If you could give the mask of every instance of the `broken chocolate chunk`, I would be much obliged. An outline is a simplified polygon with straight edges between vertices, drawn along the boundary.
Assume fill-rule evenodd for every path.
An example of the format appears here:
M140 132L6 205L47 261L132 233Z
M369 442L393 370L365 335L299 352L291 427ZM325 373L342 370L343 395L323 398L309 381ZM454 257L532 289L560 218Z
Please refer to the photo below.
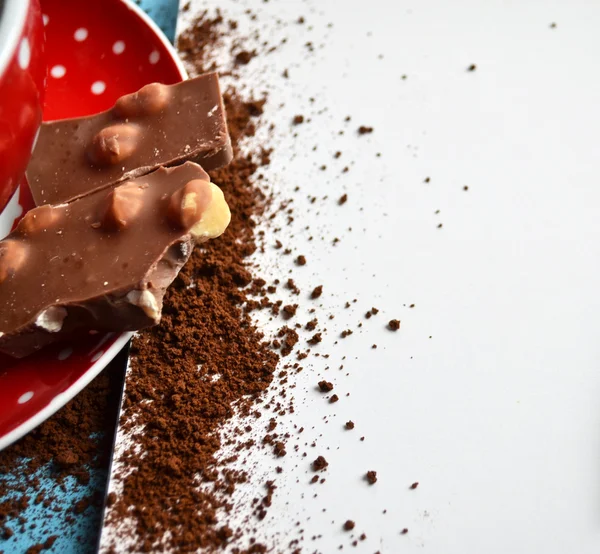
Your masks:
M0 351L17 358L26 356L48 344L82 331L133 331L153 325L160 321L164 292L190 256L195 243L219 236L229 224L230 214L221 190L209 181L201 166L188 162L175 168L159 170L111 190L98 192L67 204L40 207L28 212L12 234L0 243Z
M121 97L110 110L91 116L43 123L27 171L28 182L37 205L54 204L70 201L109 186L147 174L161 166L174 166L186 161L198 162L207 171L228 164L232 157L231 143L227 129L225 111L216 73L210 73L174 85L150 84L134 93Z

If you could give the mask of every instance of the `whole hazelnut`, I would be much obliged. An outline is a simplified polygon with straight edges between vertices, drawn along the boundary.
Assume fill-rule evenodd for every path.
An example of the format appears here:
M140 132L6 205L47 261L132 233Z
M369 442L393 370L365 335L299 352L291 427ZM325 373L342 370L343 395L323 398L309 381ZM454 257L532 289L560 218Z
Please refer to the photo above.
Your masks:
M132 124L124 124L117 124L106 127L96 134L88 148L88 155L93 164L102 166L113 165L121 162L131 156L136 149L139 141L140 131L138 127Z

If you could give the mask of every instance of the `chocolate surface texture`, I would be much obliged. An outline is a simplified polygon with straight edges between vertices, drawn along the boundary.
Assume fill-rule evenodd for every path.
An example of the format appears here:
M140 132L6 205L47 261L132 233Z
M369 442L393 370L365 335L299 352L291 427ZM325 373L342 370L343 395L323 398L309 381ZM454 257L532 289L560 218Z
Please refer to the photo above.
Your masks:
M208 171L230 163L232 156L231 144L227 129L226 118L217 73L210 73L174 85L148 84L137 92L120 98L110 110L91 116L44 123L27 170L28 182L37 205L54 204L70 201L109 186L144 175L162 166L178 165L185 161L195 161Z
M162 301L165 291L189 257L195 244L221 235L230 221L230 212L220 189L210 182L207 173L195 163L187 162L174 168L164 168L111 189L100 191L67 204L42 206L27 213L14 232L0 243L0 351L16 357L23 357L50 343L79 331L124 331L141 329L158 323L161 317Z

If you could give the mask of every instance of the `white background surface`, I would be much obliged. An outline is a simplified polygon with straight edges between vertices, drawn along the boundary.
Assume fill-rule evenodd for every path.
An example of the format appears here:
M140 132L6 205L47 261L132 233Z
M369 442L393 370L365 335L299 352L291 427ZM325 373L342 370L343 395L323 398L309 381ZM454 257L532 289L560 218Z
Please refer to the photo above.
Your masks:
M284 467L272 508L259 529L283 550L301 522L307 552L333 553L340 545L357 552L426 552L450 554L591 553L600 552L600 377L598 263L600 244L600 178L598 168L600 113L600 2L385 0L333 2L221 2L225 16L239 19L242 31L258 29L273 43L286 36L289 42L272 55L256 58L243 70L254 91L269 83L268 120L277 122L276 150L267 176L282 196L296 198L295 239L288 228L275 237L309 259L293 276L304 293L324 284L320 321L335 312L322 348L332 359L313 358L295 382L296 413L288 422L308 429L299 444L318 440L305 459L290 452L282 461L256 454L258 468ZM309 486L309 462L322 453L330 463L325 484ZM352 518L369 537L354 550L340 525ZM321 377L333 381L342 400L331 406L313 387ZM269 251L258 263L278 265L271 275L280 277L292 263ZM297 112L309 116L322 108L327 110L296 129L287 124ZM361 477L370 469L378 471L379 482L370 488ZM391 317L403 320L398 334L384 330ZM363 124L375 127L374 134L358 138L354 129ZM251 23L241 15L247 6L259 11L258 21ZM362 316L373 304L383 311L368 322ZM354 328L354 335L334 346L340 330ZM330 197L311 206L306 199L309 194ZM354 432L341 429L348 418L357 423ZM349 202L340 208L335 200L347 191ZM318 47L313 55L302 45L310 39ZM348 311L342 305L355 297L359 301ZM282 69L289 68L290 80L281 79ZM301 15L307 19L304 26L293 23ZM334 236L343 239L337 247L330 245ZM416 491L407 490L413 481L421 483ZM342 176L341 168L352 162L351 170ZM191 13L207 5L196 1ZM336 370L345 354L344 371Z

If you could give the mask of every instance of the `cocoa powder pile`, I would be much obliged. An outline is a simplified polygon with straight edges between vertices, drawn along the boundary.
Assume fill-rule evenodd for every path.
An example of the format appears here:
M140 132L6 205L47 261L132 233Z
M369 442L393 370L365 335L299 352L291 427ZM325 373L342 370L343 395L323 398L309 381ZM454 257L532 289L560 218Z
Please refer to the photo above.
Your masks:
M262 112L262 101L244 102L230 90L225 96L230 131L235 151L234 161L227 168L214 172L210 178L222 187L232 212L232 222L222 237L197 249L166 295L161 325L142 333L133 341L131 366L126 383L127 391L122 422L123 430L134 434L134 444L120 460L133 471L122 479L123 493L115 498L110 512L109 525L129 516L134 518L136 549L155 552L165 546L179 552L192 552L200 548L215 549L240 536L243 531L230 528L217 511L232 509L228 499L236 483L246 481L245 473L221 468L216 456L221 447L219 427L234 414L234 405L243 416L256 411L255 400L271 383L279 358L264 340L243 308L249 297L243 288L251 284L253 278L244 261L256 248L253 219L264 209L266 198L253 183L251 177L266 160L262 154L240 155L238 143L254 130L255 120ZM261 551L255 543L251 552ZM143 426L143 431L135 433L137 426Z

